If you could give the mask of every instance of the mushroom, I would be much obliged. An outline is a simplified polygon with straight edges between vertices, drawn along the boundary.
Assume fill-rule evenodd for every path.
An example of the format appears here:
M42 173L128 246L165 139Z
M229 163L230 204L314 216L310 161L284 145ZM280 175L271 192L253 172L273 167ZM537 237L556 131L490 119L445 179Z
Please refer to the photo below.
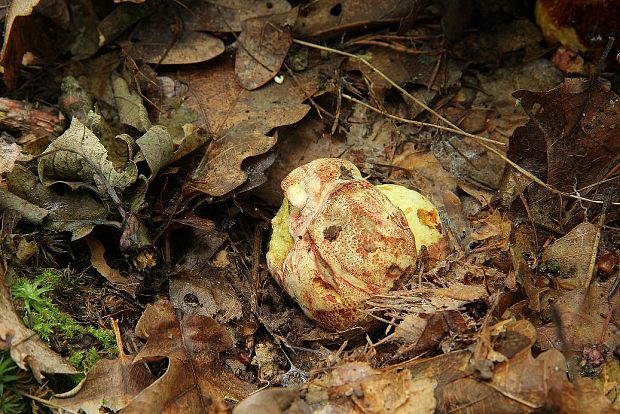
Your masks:
M307 315L325 329L339 331L362 325L368 320L368 314L364 309L368 298L393 290L413 269L421 246L437 246L441 238L439 214L431 202L417 192L398 185L374 185L362 178L358 169L350 161L334 158L322 158L294 169L282 182L285 197L281 207L272 221L273 230L267 255L267 264L275 280L300 306Z

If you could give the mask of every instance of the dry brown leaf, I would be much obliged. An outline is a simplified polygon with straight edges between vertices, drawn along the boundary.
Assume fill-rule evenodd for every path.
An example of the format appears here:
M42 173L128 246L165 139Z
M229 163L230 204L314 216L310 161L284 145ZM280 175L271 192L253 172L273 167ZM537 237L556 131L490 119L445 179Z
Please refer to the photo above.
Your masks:
M437 384L436 380L429 378L415 378L409 370L374 370L366 363L344 363L335 367L330 373L311 382L307 387L305 401L310 402L313 412L383 413L387 412L399 414L413 413L428 414L434 413L437 407L437 400L435 395Z
M365 0L318 0L306 4L300 11L300 16L294 28L294 33L305 36L330 36L346 30L364 27L381 25L398 22L403 18L407 16L413 5L409 2L404 2L400 0L385 0L381 1Z
M225 397L242 399L255 390L253 385L243 382L222 367L218 357L220 352L232 349L234 345L230 333L213 319L199 315L185 315L174 309L169 301L161 300L152 305L148 305L136 327L136 334L141 337L147 339L147 343L135 358L134 364L157 361L168 359L168 367L165 374L144 390L123 410L123 414L144 413L170 413L174 412L209 413L213 412L215 404L222 403Z
M303 412L314 412L381 413L386 412L409 413L437 412L495 414L531 413L536 410L543 412L582 413L578 407L596 407L596 412L612 413L612 406L601 392L597 391L590 380L582 379L576 385L570 382L566 374L566 359L557 349L547 351L534 358L531 349L536 337L536 330L527 320L508 323L504 322L493 328L492 350L496 355L505 357L503 362L495 363L488 361L488 377L482 379L477 368L486 364L477 364L471 351L459 351L439 356L415 360L379 370L372 369L366 362L341 363L321 373L301 387L293 399L289 391L281 396L277 408L265 397L269 395L269 390L259 392L248 399L247 405L258 411L269 408L275 413L283 412L288 407L297 407ZM245 401L238 406L245 410L234 413L241 414L248 413Z
M25 33L28 22L28 18L33 12L40 0L31 0L29 1L13 1L10 5L5 22L4 41L0 58L0 64L2 65L4 74L3 79L6 85L10 87L14 87L16 82L16 73L21 63L24 54L27 50L28 46L26 43Z
M285 59L289 48L293 41L291 30L297 16L298 9L296 8L285 13L268 15L270 16L249 19L242 22L242 31L237 40L237 49L235 63L235 71L240 84L248 90L253 90L269 82L278 72Z
M236 188L245 182L248 176L246 172L240 167L246 158L263 154L270 150L277 140L275 136L271 137L259 132L243 130L232 128L227 134L212 142L209 146L207 154L192 175L191 188L214 196L223 196Z
M111 283L118 286L122 289L131 293L136 291L129 286L129 281L126 277L122 276L118 270L110 267L106 261L104 256L105 252L105 247L94 235L90 234L85 239L91 253L90 258L91 265L107 280Z
M237 293L229 281L230 275L225 272L213 270L195 275L187 274L181 277L171 278L169 284L170 300L175 308L183 310L186 314L195 313L214 319L220 323L226 323L232 320L240 320L243 316L243 305Z
M225 32L237 32L241 31L241 23L245 20L255 17L287 12L292 8L286 0L272 0L268 1L260 0L194 0L186 7L179 8L187 29L198 31Z
M139 25L137 30L131 35L129 53L135 58L151 64L188 64L202 62L213 58L223 53L225 48L222 40L206 33L189 30L176 26L175 16L174 12L163 11L154 15ZM182 31L179 35L178 31Z
M8 144L4 139L0 138L0 175L10 172L12 170L15 163L21 152L20 147L15 143Z
M39 337L35 332L25 327L20 318L15 312L9 291L4 282L4 272L0 272L0 349L10 349L11 357L21 369L30 369L37 380L42 381L44 377L42 373L51 374L77 374L76 370L59 355L50 349Z
M221 197L243 184L247 177L247 172L240 168L246 158L266 153L275 143L277 138L264 135L276 126L292 124L304 117L310 106L300 103L317 92L320 85L318 70L299 74L296 81L289 77L281 84L273 83L254 91L245 90L237 83L233 65L230 60L224 60L206 69L188 71L180 76L189 86L190 91L185 104L199 114L198 124L204 125L214 138L209 147L206 155L191 176L190 189Z
M98 361L88 372L84 381L73 390L66 393L67 397L62 394L57 394L51 401L64 409L76 412L81 409L87 414L97 414L111 410L115 412L124 408L132 399L153 382L155 378L144 364L133 364L134 357L125 355L122 351L120 357L114 360L103 359Z
M617 155L620 151L620 142L617 138L617 126L620 122L620 106L616 104L618 97L611 89L608 81L600 79L595 82L577 78L567 78L561 85L545 92L516 91L514 95L531 118L527 124L515 130L511 138L508 154L509 158L555 188L565 192L579 191L580 196L603 197L597 194L600 186L595 184L607 178L607 174L617 167ZM564 226L572 226L580 221L579 211L581 207L578 200L561 200L557 195L539 186L532 186L528 191L528 202L532 218L536 224L561 232ZM615 181L610 181L606 186L615 186Z

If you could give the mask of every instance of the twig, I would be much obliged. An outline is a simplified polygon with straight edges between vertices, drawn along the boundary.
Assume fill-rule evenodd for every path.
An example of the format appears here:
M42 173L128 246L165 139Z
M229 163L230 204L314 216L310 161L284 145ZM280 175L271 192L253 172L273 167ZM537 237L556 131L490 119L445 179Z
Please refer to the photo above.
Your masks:
M599 223L596 233L595 238L590 257L590 260L588 269L586 279L584 283L584 288L588 289L591 283L594 274L599 247L602 229L604 225L607 213L608 212L613 194L613 188L610 188L604 199L603 207L600 214Z
M347 52L296 39L292 42L305 46L341 55L358 60L375 72L401 93L426 110L446 123L455 130L460 131L461 135L468 134L460 128L412 95L365 59L357 55ZM481 146L499 157L518 172L544 188L555 194L577 200L581 200L595 204L603 204L603 200L596 200L583 197L562 191L544 182L539 178L533 174L506 157L505 155L498 150L485 143L488 139L480 136L469 134L470 137L476 139ZM620 202L614 202L610 205L620 205ZM492 144L498 144L495 140Z
M370 63L369 61L362 57L354 54L308 42L296 39L293 39L293 42L304 46L314 48L325 51L346 56L350 58L358 60L380 76L392 86L415 103L443 121L454 129L462 131L463 130L420 100L412 95L385 74Z
M495 140L468 133L462 130L431 123L413 120L401 117L391 114L373 106L353 97L343 93L342 97L350 101L358 104L387 117L404 123L407 123L422 127L430 127L468 137L473 139L491 143L492 144L501 146L505 146L507 144Z

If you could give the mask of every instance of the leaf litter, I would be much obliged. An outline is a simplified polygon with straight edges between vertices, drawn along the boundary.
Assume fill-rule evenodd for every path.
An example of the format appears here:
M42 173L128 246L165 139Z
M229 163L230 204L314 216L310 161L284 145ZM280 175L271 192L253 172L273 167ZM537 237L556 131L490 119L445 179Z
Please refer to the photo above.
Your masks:
M18 278L34 278L43 266L67 267L69 273L87 275L91 285L80 286L81 298L67 288L68 312L82 324L116 330L118 359L93 358L79 387L47 382L32 403L36 410L151 412L481 412L617 412L620 401L617 210L617 67L590 51L574 53L590 66L567 66L530 17L517 3L499 11L470 1L452 5L418 2L315 1L221 2L194 0L162 6L139 2L100 7L86 0L70 11L62 2L13 2L8 10L2 55L3 79L12 92L0 139L0 199L3 278L1 299L0 344L23 370L29 368L37 381L78 372L33 331L33 322L6 288ZM366 310L374 321L369 327L334 333L316 326L273 280L264 261L270 221L282 199L280 180L299 165L322 157L339 157L353 162L372 183L395 183L421 191L439 208L446 245L442 255L422 250L415 270L392 291L369 299ZM26 98L57 101L62 112L44 105L30 111ZM588 68L590 77L564 76L568 68ZM45 39L65 39L46 51ZM35 77L36 70L51 80L46 84ZM40 19L53 22L45 31Z

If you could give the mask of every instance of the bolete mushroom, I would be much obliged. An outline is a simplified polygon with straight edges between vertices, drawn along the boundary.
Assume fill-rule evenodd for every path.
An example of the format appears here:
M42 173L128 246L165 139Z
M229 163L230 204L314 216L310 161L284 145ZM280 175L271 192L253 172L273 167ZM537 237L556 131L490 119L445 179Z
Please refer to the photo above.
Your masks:
M398 185L374 185L362 178L358 169L350 162L340 159L318 159L293 170L282 182L285 197L280 209L272 221L273 230L267 255L268 266L274 278L310 318L327 330L340 331L364 324L369 316L364 310L368 298L392 290L404 276L412 272L420 246L436 246L442 238L438 212L431 202L417 192Z

